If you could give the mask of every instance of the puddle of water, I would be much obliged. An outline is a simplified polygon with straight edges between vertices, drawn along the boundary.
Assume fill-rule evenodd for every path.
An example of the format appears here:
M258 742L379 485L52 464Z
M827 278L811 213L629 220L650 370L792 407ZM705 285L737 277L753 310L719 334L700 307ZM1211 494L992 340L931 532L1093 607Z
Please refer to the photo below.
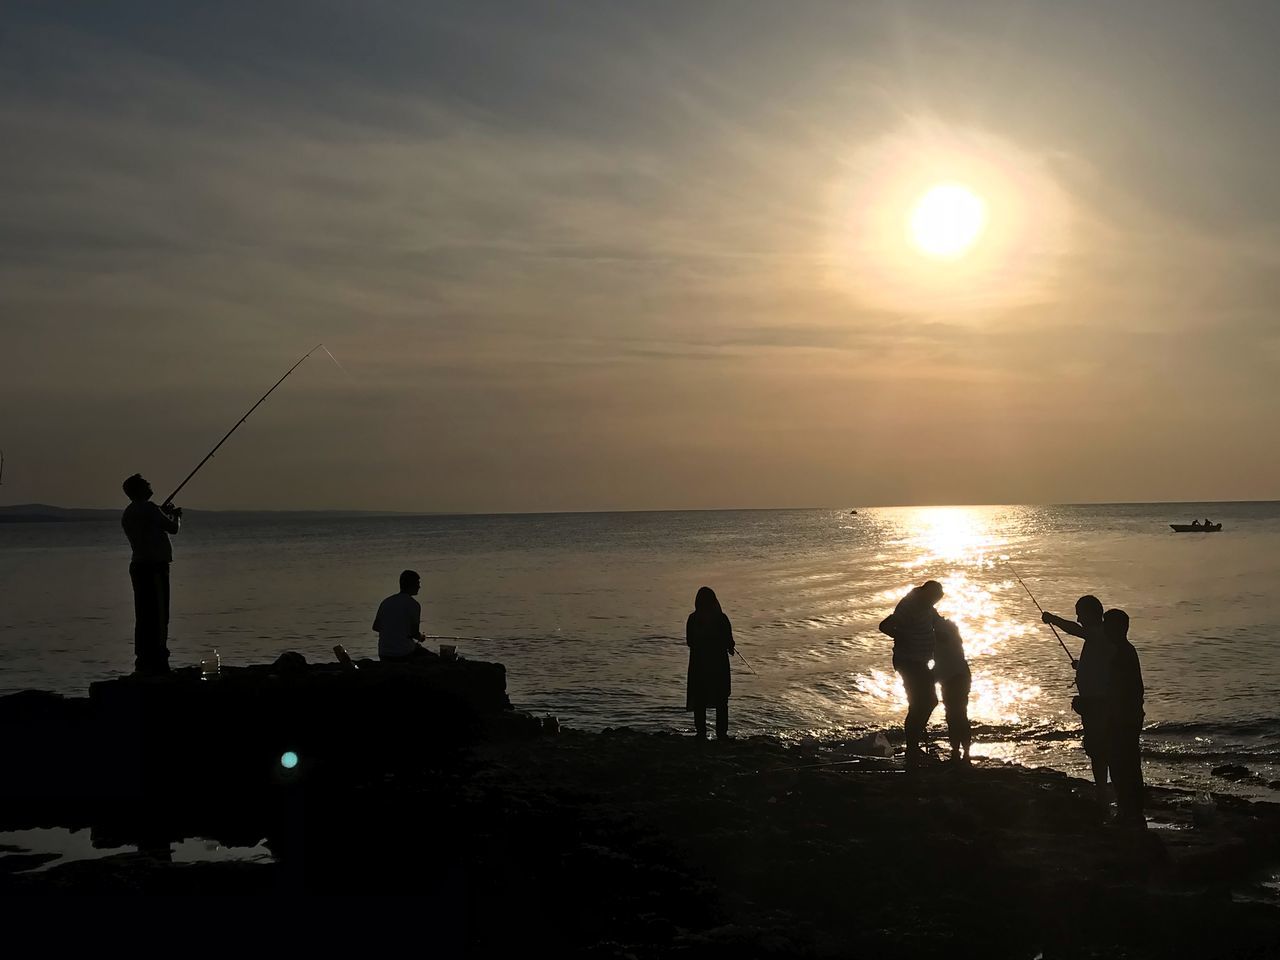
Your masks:
M123 853L139 852L136 845L99 846L94 844L91 831L86 829L72 830L64 828L38 828L18 831L0 831L0 856L28 854L55 854L57 859L22 872L39 872L70 862L103 858ZM273 859L263 840L253 846L226 847L214 841L201 838L190 838L158 848L149 848L146 853L174 863L195 863L241 861L267 863Z

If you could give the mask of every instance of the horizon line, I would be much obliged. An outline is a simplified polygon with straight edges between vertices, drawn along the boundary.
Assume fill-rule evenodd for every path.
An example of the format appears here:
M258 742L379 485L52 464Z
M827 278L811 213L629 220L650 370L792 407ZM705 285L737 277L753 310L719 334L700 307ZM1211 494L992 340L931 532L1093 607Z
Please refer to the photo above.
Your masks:
M1280 499L1235 499L1231 500L1117 500L1023 503L1009 502L868 504L860 506L838 506L828 505L757 507L622 508L606 509L449 511L343 508L274 509L268 508L185 508L194 513L225 514L303 514L356 515L390 517L469 517L591 515L736 512L833 511L929 508L1013 507L1067 507L1215 505L1266 504L1280 503ZM0 504L0 512L18 509L42 508L70 512L118 513L123 507L71 507L42 503L20 503L16 504Z

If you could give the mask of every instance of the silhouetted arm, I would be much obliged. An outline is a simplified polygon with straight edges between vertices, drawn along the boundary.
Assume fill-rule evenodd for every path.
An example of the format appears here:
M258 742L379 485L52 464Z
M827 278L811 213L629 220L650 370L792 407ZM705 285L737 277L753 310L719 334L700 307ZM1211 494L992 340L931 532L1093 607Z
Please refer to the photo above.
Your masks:
M420 605L417 605L417 609L412 622L411 638L418 641L425 641L425 637L422 633L420 628L421 612Z
M731 623L726 615L724 620L725 632L725 637L727 645L727 652L731 657L736 651L735 641L733 637Z
M1078 638L1085 638L1086 635L1083 627L1076 622L1062 618L1045 611L1042 616L1042 621L1058 628L1069 634Z
M154 518L162 530L169 534L176 534L180 531L181 515L175 508L174 512L168 512L153 504Z
M895 614L892 614L881 621L878 628L880 632L892 638L894 637L895 623Z

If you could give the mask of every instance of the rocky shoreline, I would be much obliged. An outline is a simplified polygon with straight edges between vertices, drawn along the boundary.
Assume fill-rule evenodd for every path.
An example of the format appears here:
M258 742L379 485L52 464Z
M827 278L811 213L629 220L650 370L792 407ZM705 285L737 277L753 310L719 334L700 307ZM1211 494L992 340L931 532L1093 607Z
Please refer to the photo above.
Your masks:
M1090 785L1055 772L987 762L906 773L896 759L859 756L863 744L786 744L766 737L705 744L688 737L617 730L594 733L567 730L494 705L492 673L479 670L479 704L455 697L446 711L426 709L414 681L384 676L361 708L399 696L425 719L368 753L351 740L352 756L333 755L255 780L150 779L104 792L85 791L71 779L6 785L0 831L39 826L90 827L97 837L140 849L89 861L54 863L35 873L29 854L0 852L0 891L6 898L120 894L413 896L441 954L489 955L537 946L568 956L629 957L855 956L894 957L1271 957L1280 955L1280 912L1264 882L1280 862L1280 806L1219 796L1207 805L1180 791L1151 790L1150 830L1123 831L1094 822ZM268 862L172 863L156 853L187 835L252 846L265 837L273 858ZM349 684L326 667L324 678L256 679L254 697L284 696L296 706L300 683ZM12 720L18 708L2 699L0 718ZM449 673L430 677L437 699ZM5 769L21 771L10 746Z

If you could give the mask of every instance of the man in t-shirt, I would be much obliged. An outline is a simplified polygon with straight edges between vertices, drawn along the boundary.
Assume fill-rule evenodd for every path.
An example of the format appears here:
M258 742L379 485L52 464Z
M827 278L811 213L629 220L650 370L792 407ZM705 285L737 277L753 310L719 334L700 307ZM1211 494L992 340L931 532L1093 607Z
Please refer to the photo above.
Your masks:
M1110 744L1108 699L1110 691L1110 673L1115 651L1104 630L1104 606L1096 596L1086 595L1079 598L1075 604L1076 622L1046 612L1042 613L1042 621L1084 640L1079 659L1075 665L1078 696L1073 699L1072 707L1082 717L1083 747L1090 760L1095 784L1095 798L1101 815L1105 818L1110 805L1107 790Z
M163 675L169 672L167 643L170 597L169 566L173 558L169 535L179 533L182 511L169 503L159 507L151 501L153 491L149 483L138 473L123 481L122 487L131 502L123 512L121 523L132 549L129 572L134 594L135 618L135 673L142 675Z
M412 570L404 570L399 577L400 591L382 600L371 628L379 634L378 651L379 659L385 661L401 661L422 657L435 657L432 653L419 645L425 638L420 629L421 608L419 603L414 597L419 592L421 583L418 573Z
M940 618L934 606L943 598L943 588L939 582L931 580L911 589L897 604L893 613L880 623L879 630L894 639L892 661L894 668L901 676L908 701L908 710L904 725L906 745L905 764L908 769L918 767L925 758L920 746L930 715L938 703L934 676L930 667L935 651L935 623Z

